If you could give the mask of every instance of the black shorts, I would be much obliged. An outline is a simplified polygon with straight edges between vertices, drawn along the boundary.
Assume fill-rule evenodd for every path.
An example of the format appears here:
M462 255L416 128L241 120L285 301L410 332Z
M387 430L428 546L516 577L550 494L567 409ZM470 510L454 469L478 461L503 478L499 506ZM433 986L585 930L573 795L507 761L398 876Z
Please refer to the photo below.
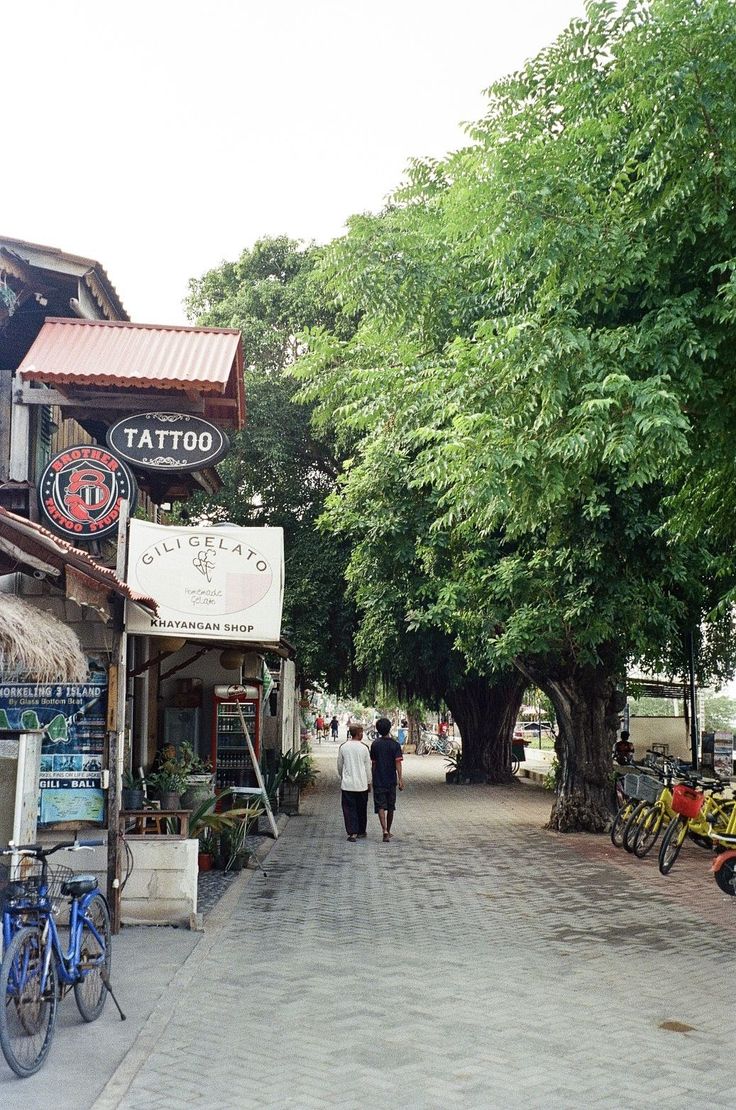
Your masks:
M374 812L378 813L379 809L390 811L394 811L396 807L396 785L384 788L378 787L373 787L374 807Z

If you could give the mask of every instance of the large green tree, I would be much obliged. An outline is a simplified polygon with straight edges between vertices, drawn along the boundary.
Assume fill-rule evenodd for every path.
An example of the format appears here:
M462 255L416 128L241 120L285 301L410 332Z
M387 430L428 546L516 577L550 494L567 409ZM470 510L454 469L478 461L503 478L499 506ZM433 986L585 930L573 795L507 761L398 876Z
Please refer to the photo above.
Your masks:
M682 674L684 634L711 612L733 581L733 561L707 528L693 543L684 526L690 482L702 488L715 469L709 453L717 432L724 443L733 424L731 401L736 118L730 77L736 63L735 9L728 0L638 0L623 7L599 1L526 67L489 90L488 113L471 131L471 145L444 163L414 165L408 186L383 215L357 219L326 260L332 287L362 322L352 340L323 332L311 336L312 355L302 367L308 395L349 426L369 412L374 441L400 427L414 449L406 484L437 493L437 530L452 530L459 555L455 572L425 611L425 619L454 630L456 644L480 668L512 662L552 698L560 727L561 787L552 817L557 828L603 828L608 817L608 757L622 700L627 662L633 658ZM716 672L730 666L728 639L715 623L709 631L709 664Z
M335 690L351 682L352 671L352 606L345 596L344 572L350 543L338 534L328 538L315 527L329 492L334 486L340 463L332 437L313 430L310 407L294 403L295 383L286 372L303 349L297 337L301 330L319 325L348 334L352 327L313 277L317 251L284 237L260 239L235 262L228 262L190 282L186 306L188 317L201 325L240 328L243 340L248 418L245 430L233 437L232 450L220 466L225 486L216 496L199 495L187 508L187 512L244 525L284 528L285 566L284 634L297 648L297 665L302 679L326 682Z

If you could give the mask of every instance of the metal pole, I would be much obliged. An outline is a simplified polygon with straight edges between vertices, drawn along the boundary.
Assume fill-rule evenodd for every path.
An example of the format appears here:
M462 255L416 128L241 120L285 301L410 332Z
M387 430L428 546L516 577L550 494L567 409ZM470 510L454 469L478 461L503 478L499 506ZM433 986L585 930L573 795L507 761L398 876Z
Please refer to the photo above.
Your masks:
M691 762L693 768L697 768L698 752L698 722L695 663L695 630L689 629L687 636L687 643L689 678L690 721Z
M115 605L115 628L113 638L113 658L109 673L108 690L108 760L109 778L107 804L108 850L108 873L107 892L110 908L112 933L116 935L120 931L121 918L120 895L121 866L119 816L122 780L127 682L127 636L125 628L124 602L120 598L120 603ZM127 545L127 535L130 503L126 500L121 503L119 522L116 572L121 581L126 581Z

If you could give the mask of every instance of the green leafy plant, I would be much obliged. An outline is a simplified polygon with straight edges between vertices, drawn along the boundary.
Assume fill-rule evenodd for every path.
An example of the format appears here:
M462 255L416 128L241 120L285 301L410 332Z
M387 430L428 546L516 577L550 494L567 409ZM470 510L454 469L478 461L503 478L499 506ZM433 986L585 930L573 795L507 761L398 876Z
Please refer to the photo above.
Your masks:
M183 742L179 745L178 758L184 772L187 776L192 775L211 775L213 770L212 761L208 758L203 758L193 751L192 745L187 742Z
M561 765L556 758L551 761L549 772L545 775L543 782L544 789L556 792L561 780Z
M122 784L124 789L135 790L141 790L143 787L144 780L138 775L129 770L124 770L122 777Z
M280 781L296 784L301 788L311 785L315 782L318 772L314 764L314 760L309 751L300 750L298 751L289 751L282 754L279 764Z
M280 766L273 768L261 768L264 788L272 808L276 807L278 796L279 787L282 780L282 775Z
M168 792L180 794L185 790L187 783L186 775L179 767L163 764L158 770L150 772L146 777L147 784L155 790L163 793Z
M248 823L259 816L264 810L263 804L257 801L251 803L247 806L226 810L216 811L216 805L232 795L232 791L228 788L217 797L203 799L197 807L190 813L189 822L189 837L202 839L203 835L220 835L226 831Z

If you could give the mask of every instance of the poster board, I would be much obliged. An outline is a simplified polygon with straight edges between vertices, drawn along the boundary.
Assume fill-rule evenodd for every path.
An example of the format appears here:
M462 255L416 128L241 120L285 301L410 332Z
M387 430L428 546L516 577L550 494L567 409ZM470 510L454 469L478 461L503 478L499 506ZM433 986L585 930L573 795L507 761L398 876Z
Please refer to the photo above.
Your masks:
M40 790L39 824L45 825L63 822L80 822L103 823L105 815L105 796L102 786L106 721L107 675L100 671L87 683L71 684L0 683L0 728L27 729L44 728L41 750L39 782Z

